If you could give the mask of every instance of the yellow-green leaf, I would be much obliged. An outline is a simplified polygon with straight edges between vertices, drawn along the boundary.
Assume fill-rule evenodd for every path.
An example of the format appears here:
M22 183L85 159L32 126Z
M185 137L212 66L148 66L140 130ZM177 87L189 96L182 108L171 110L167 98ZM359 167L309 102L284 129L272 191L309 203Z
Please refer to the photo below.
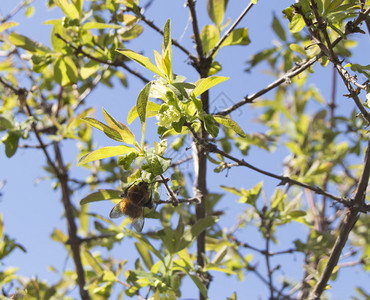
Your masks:
M122 26L114 24L109 24L97 22L87 22L83 24L82 28L86 30L87 29L104 29L109 28L114 29L118 29L122 28Z
M161 105L154 102L148 101L147 108L147 118L149 118L155 116L160 108ZM127 123L130 124L138 117L138 113L135 105L130 111L129 111L127 119Z
M214 116L215 121L224 126L231 129L237 133L239 135L243 137L247 136L246 135L244 132L235 121L227 117L214 115L216 116Z
M61 8L65 15L69 17L71 19L78 19L79 17L79 13L75 6L67 1L68 0L54 0L55 4Z
M71 57L67 56L64 56L57 59L54 64L54 76L56 80L60 85L65 86L77 82L77 68Z
M101 267L99 263L94 257L88 250L84 250L83 253L84 257L88 263L97 274L101 275L104 271L103 267Z
M224 15L228 1L229 0L207 0L207 11L210 18L219 29L221 25L224 17Z
M41 54L50 53L51 51L48 47L27 37L22 35L15 32L12 32L9 36L9 41L16 46L20 47L24 49L33 53L37 53Z
M110 138L117 141L122 142L123 142L121 136L116 130L93 118L87 117L85 117L80 119L92 126L102 131Z
M121 54L122 54L136 62L140 64L149 70L153 72L163 78L166 79L166 77L150 60L150 59L142 55L138 54L131 50L125 49L117 49L116 51Z
M122 141L128 144L137 145L134 134L131 131L127 126L116 120L107 112L106 112L103 107L103 114L106 121L109 127L110 127L117 131L120 135L122 139Z
M296 44L290 44L290 49L296 52L305 56L307 55L305 49L302 47Z
M247 45L251 42L248 35L248 29L246 28L240 28L233 30L231 33L225 40L222 44L221 47L227 46L238 45Z
M80 201L80 205L84 205L91 202L101 201L114 199L118 199L122 198L120 196L122 193L122 191L113 190L105 189L101 189L96 192L94 192L86 196L82 199Z
M77 166L90 162L106 158L125 154L131 152L135 152L136 150L137 149L128 146L122 145L118 146L114 146L104 147L89 153L85 155L80 158L78 163Z
M149 82L140 92L137 99L136 108L139 117L141 122L142 132L142 144L143 146L145 135L145 130L147 114L147 107L149 100L150 89L153 82Z
M203 78L199 80L195 83L196 86L191 95L195 97L197 97L212 87L224 81L229 79L228 77L216 76L210 76L212 77Z
M303 17L299 14L295 14L292 19L289 25L289 28L292 33L296 33L301 31L305 26L305 23Z
M3 31L15 26L19 25L19 23L15 22L14 22L10 21L12 22L7 22L0 24L0 34Z

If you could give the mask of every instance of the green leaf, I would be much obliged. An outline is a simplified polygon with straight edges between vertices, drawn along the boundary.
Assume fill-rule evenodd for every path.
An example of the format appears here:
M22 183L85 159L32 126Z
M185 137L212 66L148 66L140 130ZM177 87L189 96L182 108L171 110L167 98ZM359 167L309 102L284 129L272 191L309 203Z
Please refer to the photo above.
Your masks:
M155 65L151 63L150 59L142 55L138 54L131 50L125 49L117 49L116 51L119 53L124 55L134 61L140 64L149 70L153 72L163 78L166 79L166 77Z
M208 216L202 219L201 219L192 226L191 229L192 237L195 238L202 232L208 228L216 224L219 218L215 216Z
M103 107L103 114L106 121L108 125L119 133L122 139L122 141L128 144L137 145L134 134L131 131L127 126L117 121L107 112L106 112Z
M307 213L305 211L299 210L292 210L294 211L290 211L288 214L288 216L289 216L294 219L300 218L306 216Z
M142 26L137 24L138 25L136 25L132 27L120 34L121 37L123 41L128 41L136 38L143 32L143 28Z
M166 22L164 29L164 33L163 37L164 43L164 48L167 49L170 45L171 47L171 23L169 18Z
M154 148L150 148L152 149L148 149L145 153L145 158L148 164L151 173L156 176L163 174L170 166L171 164L171 159L169 158L165 158L161 156L154 152Z
M220 38L220 34L219 31L216 26L212 25L205 25L201 32L200 37L202 42L203 52L205 55L216 45Z
M229 187L221 185L220 187L228 192L232 193L239 196L242 196L242 192L234 187Z
M128 153L132 151L136 151L134 148L123 145L119 145L121 146L116 146L104 147L89 153L81 157L78 162L77 166L90 162L106 158L121 155Z
M142 258L145 265L149 270L152 268L153 264L153 260L151 255L147 248L144 244L140 243L135 243L135 246L141 257Z
M164 32L164 51L162 57L163 55L163 63L165 67L166 74L170 83L172 83L173 79L172 68L172 62L171 43L171 34L170 29L171 31L170 19L168 19L165 25Z
M15 132L9 131L11 132L7 132L2 138L2 142L4 143L5 147L5 153L8 158L12 157L16 152L18 148L19 138L20 140L20 135Z
M78 19L79 17L79 13L75 6L67 1L68 0L54 0L54 3L61 8L65 15L69 17L71 19Z
M345 0L334 0L329 2L331 3L326 7L325 8L325 12L324 10L323 16L325 16L329 14L330 12L334 10L341 5L344 1Z
M259 183L249 190L242 189L241 191L243 196L241 198L238 202L241 203L246 203L250 204L254 206L256 201L258 198L261 192L263 182L259 182Z
M84 250L83 253L84 257L88 263L96 273L100 275L103 274L104 270L104 268L100 266L99 262L95 259L95 258L88 250Z
M223 20L225 11L228 3L228 0L207 0L207 11L210 18L217 27L220 28Z
M189 271L185 268L181 266L177 267L181 269L192 279L192 280L198 288L200 292L205 299L208 299L207 293L207 289L198 277L189 273Z
M155 116L158 112L161 106L161 105L154 102L148 101L147 108L147 118L149 118ZM127 123L130 124L138 117L138 113L135 105L129 112L127 119Z
M145 134L147 114L147 108L149 100L150 89L153 82L149 82L140 92L137 99L136 108L139 117L141 122L142 136L142 147L144 144Z
M290 43L289 48L292 50L296 52L305 56L307 56L307 54L304 48L296 44L291 44Z
M226 46L239 45L247 45L251 42L248 35L248 29L246 28L239 28L234 30L233 30L229 36L225 39L221 46L222 47Z
M14 45L22 48L33 53L45 54L46 53L51 53L51 50L47 47L40 43L33 40L25 36L12 32L9 36L9 41Z
M7 129L10 129L14 128L14 125L11 119L7 118L3 116L0 116L0 131L3 131Z
M87 22L82 25L82 28L86 30L87 29L105 29L107 28L118 29L122 28L122 26L114 24L110 24L95 22Z
M216 76L210 76L212 77L203 78L199 80L195 83L196 86L191 95L195 97L197 97L209 89L218 84L224 81L229 79L228 77Z
M99 63L93 60L90 60L80 68L80 75L83 80L84 80L95 74L96 74L99 69Z
M120 199L121 197L122 191L113 190L105 189L101 189L96 192L94 192L86 196L82 199L80 201L80 205L84 205L92 202L108 200L115 199Z
M235 121L227 117L214 115L213 118L214 116L215 121L224 126L231 129L239 135L243 137L246 137L246 135L244 132Z
M66 29L63 27L62 22L60 19L59 22L55 22L53 25L52 31L51 34L51 44L53 48L56 52L62 52L62 50L66 45L66 44L63 40L56 36L58 34L63 38L68 41L70 41L70 37L69 36L66 32Z
M140 242L150 251L160 259L163 263L165 262L164 258L161 253L161 252L154 248L150 242L142 235L133 231L129 233L133 236Z
M305 23L303 17L299 14L295 14L292 19L289 25L289 28L292 33L296 33L301 31L305 26Z
M55 61L53 71L54 69L54 77L59 84L63 86L69 85L77 82L77 68L72 59L68 56L62 56L64 57L60 57Z
M218 126L216 124L215 120L213 116L207 114L203 116L204 126L207 132L214 138L215 138L218 136L219 130Z
M85 117L80 119L92 126L102 131L110 138L117 141L122 142L123 142L122 138L119 132L116 131L116 130L93 118L87 117Z
M0 34L3 31L15 26L19 25L20 24L16 22L12 22L12 21L10 22L5 22L1 24L0 25Z
M273 21L271 26L274 31L277 35L282 41L286 41L286 35L285 31L278 18L274 15Z

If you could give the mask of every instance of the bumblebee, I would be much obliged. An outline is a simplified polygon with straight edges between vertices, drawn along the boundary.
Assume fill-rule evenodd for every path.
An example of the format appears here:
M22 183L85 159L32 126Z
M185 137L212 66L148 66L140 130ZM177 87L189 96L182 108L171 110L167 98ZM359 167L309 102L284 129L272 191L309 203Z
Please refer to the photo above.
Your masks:
M148 187L148 183L144 182L140 182L139 184L135 185L133 184L128 187L121 196L123 198L118 204L114 206L109 215L111 219L112 218L117 218L123 216L128 216L132 221L133 226L137 232L141 232L143 228L144 224L144 207L153 208L153 203L151 195L149 195Z

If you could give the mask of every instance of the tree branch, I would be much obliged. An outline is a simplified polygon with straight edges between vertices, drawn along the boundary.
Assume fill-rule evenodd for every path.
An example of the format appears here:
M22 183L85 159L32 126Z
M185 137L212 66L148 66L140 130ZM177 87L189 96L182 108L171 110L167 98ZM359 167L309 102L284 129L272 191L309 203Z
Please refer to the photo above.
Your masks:
M222 44L244 17L252 7L254 5L251 1L248 5L237 19L224 34L217 43L210 51L207 55L207 58L211 58L216 52L220 47Z
M56 33L55 36L60 39L64 42L74 50L76 55L81 54L86 57L94 61L111 66L117 67L121 67L123 68L131 74L135 76L145 83L145 84L149 82L150 81L138 72L131 69L123 62L121 61L117 61L117 60L113 62L109 60L105 60L95 57L92 55L84 51L81 46L78 47L74 45L70 42L63 38L60 34Z
M242 106L248 103L252 103L255 99L265 94L276 87L286 82L290 79L296 76L301 73L315 63L322 55L318 55L307 61L302 64L298 65L298 64L278 79L259 91L249 96L244 97L244 99L230 107L222 111L214 113L216 115L222 115L224 116L229 114L237 109Z
M341 253L348 239L348 237L353 227L357 221L359 217L359 212L361 212L364 205L364 201L369 180L370 172L370 140L369 140L365 156L364 162L364 166L359 183L357 187L353 201L354 206L345 208L344 216L340 225L340 231L325 268L319 280L314 288L310 297L311 300L315 300L320 299L321 295L325 289L326 286L334 269L338 262Z

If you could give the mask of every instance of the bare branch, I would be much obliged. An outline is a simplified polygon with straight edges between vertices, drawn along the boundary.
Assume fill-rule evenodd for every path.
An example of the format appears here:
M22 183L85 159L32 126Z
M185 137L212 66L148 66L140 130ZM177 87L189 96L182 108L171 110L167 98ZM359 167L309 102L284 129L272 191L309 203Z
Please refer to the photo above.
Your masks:
M220 47L222 44L244 17L252 7L254 5L251 1L248 5L237 19L224 34L217 43L210 51L207 55L207 58L211 58L216 52Z
M357 221L359 217L359 212L361 212L364 205L364 201L368 184L370 173L370 142L369 140L366 152L364 162L364 166L360 180L356 190L355 195L353 202L354 206L345 209L344 216L340 225L340 231L326 266L318 282L314 288L310 297L311 300L320 299L321 295L325 289L326 286L334 269L338 262L339 258L346 243L348 239L349 234Z
M308 60L302 64L298 64L278 79L259 91L249 96L244 97L244 99L230 107L222 111L214 113L216 115L222 115L224 116L229 114L245 104L252 103L256 99L282 84L301 73L315 63L322 56L319 55L309 60Z
M105 60L95 57L92 55L84 51L81 46L78 47L74 45L70 42L63 38L60 34L56 33L55 36L60 39L64 42L74 50L76 55L81 54L86 57L97 62L101 63L105 65L108 65L116 67L121 67L123 68L131 74L135 76L145 83L149 82L150 81L138 72L129 68L124 62L120 61L115 61L113 62L109 60Z
M143 14L139 13L138 16L141 20L154 30L159 33L163 36L164 34L163 30L154 24L154 22L146 18ZM192 53L180 44L177 40L173 39L171 39L172 44L178 48L186 54L192 61L196 61L197 59Z

